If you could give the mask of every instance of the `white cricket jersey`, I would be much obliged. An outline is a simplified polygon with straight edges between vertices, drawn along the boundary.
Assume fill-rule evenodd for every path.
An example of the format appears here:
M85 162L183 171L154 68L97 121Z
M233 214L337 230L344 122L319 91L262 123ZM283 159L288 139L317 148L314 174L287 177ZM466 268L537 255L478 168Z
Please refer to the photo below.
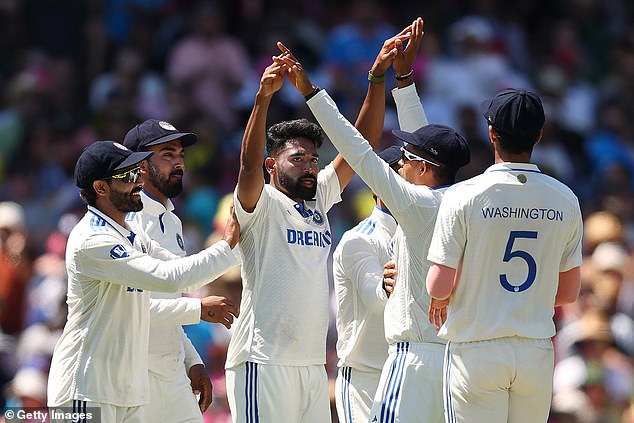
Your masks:
M394 255L398 272L396 286L385 307L385 333L387 341L392 345L403 341L445 343L437 334L436 328L429 323L428 314L430 299L425 286L426 277L430 264L426 257L434 226L437 212L446 187L435 189L407 182L374 153L370 145L354 127L339 112L335 104L326 92L322 90L307 102L314 115L334 145L362 179L381 198L399 223L394 238ZM403 130L412 132L427 123L414 87L406 91L399 90L395 96L400 125ZM412 106L416 103L420 104L417 109Z
M151 292L151 321L149 343L149 370L168 379L173 379L186 375L188 370L184 366L186 354L188 363L198 364L203 362L182 329L181 325L199 323L201 306L199 298L183 298L180 293L173 293ZM176 255L182 257L186 255L181 221L173 211L174 207L172 201L168 200L166 205L155 199L142 190L141 197L143 204L142 212L129 213L127 219L135 219L139 226L143 228L148 236L164 248ZM162 315L170 320L164 322L159 320ZM174 301L162 301L169 298Z
M127 227L123 227L90 205L87 212L69 235L66 252L66 267L68 275L68 319L54 350L48 384L48 406L58 406L76 400L105 403L123 407L139 406L149 401L148 364L148 342L150 319L149 303L150 299L149 291L178 291L203 285L226 271L232 261L232 251L224 240L196 254L180 259L161 247L132 222L126 222Z
M482 174L457 184L448 190L443 200L428 257L431 261L456 269L461 268L457 285L447 310L448 316L440 331L440 336L452 342L467 342L514 336L530 338L551 338L555 333L553 319L555 298L560 273L581 265L582 218L577 198L569 188L555 179L540 172L537 166L529 163L502 163L493 165Z
M391 259L391 243L397 224L391 214L375 206L371 215L343 235L333 255L333 265L334 287L337 304L336 324L338 336L336 348L339 359L338 367L346 366L361 370L381 370L388 354L388 345L385 339L383 314L387 296L383 288L383 265Z
M242 279L243 287L240 311L228 349L226 369L247 361L263 364L295 366L325 364L326 335L328 324L328 308L329 294L327 262L332 242L332 236L326 212L340 199L340 184L333 166L329 165L318 173L317 192L314 200L297 203L269 184L265 184L253 212L245 212L234 192L235 209L241 228L241 237L239 245L242 261Z

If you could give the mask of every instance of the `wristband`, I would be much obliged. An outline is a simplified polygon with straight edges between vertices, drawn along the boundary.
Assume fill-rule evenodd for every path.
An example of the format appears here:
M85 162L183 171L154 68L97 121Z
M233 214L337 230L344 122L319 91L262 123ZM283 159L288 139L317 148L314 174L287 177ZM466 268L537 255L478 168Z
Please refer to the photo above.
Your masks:
M321 91L321 88L318 87L314 87L314 89L312 92L305 96L305 101L307 101L311 99L313 97L320 91Z
M400 75L395 75L395 79L398 81L401 81L406 79L412 77L413 73L413 69L407 73L403 75L399 76Z
M383 75L379 76L377 76L373 75L371 70L369 71L368 72L368 81L371 83L382 83L384 82L386 78L386 74L384 73Z

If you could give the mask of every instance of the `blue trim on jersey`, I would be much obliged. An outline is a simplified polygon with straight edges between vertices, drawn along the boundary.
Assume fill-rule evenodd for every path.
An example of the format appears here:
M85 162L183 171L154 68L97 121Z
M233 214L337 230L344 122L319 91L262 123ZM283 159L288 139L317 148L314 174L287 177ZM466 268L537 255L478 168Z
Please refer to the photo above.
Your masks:
M342 375L343 379L342 386L342 402L344 413L343 419L344 419L342 423L353 423L352 415L352 411L350 395L351 376L352 368L350 367L342 367Z
M383 423L394 423L396 420L396 416L397 406L402 385L404 372L409 346L409 342L401 342L397 344L397 349L396 356L392 364L392 367L385 392L381 409L380 422Z
M93 215L90 220L90 227L96 231L100 232L104 232L108 230L107 229L106 226L108 222L100 216L91 211L90 211Z
M371 219L367 219L363 221L355 228L355 232L361 233L369 235L375 230L376 226L376 221L375 221Z
M245 362L246 372L245 395L246 411L246 423L259 423L259 416L257 400L257 379L258 381L257 363Z
M142 192L150 199L164 206L160 201L149 194L143 189L142 188Z
M455 412L451 394L450 383L451 368L450 353L450 343L448 343L445 352L445 356L444 361L445 365L444 374L445 372L444 379L445 380L444 387L445 391L444 395L445 407L445 418L447 423L455 423L456 421Z
M381 212L382 212L388 215L393 217L392 213L388 210L382 208L377 205L375 205L374 208Z
M83 414L83 417L78 417L77 419L73 418L72 423L87 423L87 403L86 401L78 400L73 400L73 414L78 416L82 414Z
M165 226L163 220L163 216L164 218L165 213L160 213L158 217L159 222L161 231L164 235L165 232Z
M136 217L137 212L132 211L127 213L125 219L127 221L134 221Z

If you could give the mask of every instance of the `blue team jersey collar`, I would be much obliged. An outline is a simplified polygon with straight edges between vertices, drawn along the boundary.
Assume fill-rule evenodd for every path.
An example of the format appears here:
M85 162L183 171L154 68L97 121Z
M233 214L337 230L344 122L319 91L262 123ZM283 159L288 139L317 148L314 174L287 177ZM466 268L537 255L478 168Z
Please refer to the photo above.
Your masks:
M154 216L158 216L167 212L174 210L174 206L172 201L168 199L167 204L163 204L158 200L148 194L145 190L141 190L141 197L143 205L143 212Z
M127 228L121 226L116 222L108 216L96 208L92 206L88 206L88 210L87 214L91 214L97 217L102 219L109 225L123 236L129 239L133 244L136 234L132 231Z
M371 214L370 218L377 221L382 225L389 229L392 232L396 229L397 223L394 217L389 211L382 209L375 205Z
M537 165L532 163L518 162L504 162L491 165L485 172L504 171L521 171L541 173L541 172Z

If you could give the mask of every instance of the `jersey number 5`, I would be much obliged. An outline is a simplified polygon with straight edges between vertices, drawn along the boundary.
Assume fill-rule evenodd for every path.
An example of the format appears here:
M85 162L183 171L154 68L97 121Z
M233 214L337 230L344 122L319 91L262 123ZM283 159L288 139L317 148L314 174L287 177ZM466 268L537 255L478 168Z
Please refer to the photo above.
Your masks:
M528 272L526 280L521 285L513 285L509 283L506 274L500 274L499 276L500 282L503 288L511 292L521 292L526 290L534 283L536 276L537 266L533 257L527 252L523 250L513 250L513 245L516 239L521 238L527 238L536 239L539 234L535 231L511 231L506 245L506 249L504 254L503 261L507 262L516 257L523 259L526 263L528 267Z

